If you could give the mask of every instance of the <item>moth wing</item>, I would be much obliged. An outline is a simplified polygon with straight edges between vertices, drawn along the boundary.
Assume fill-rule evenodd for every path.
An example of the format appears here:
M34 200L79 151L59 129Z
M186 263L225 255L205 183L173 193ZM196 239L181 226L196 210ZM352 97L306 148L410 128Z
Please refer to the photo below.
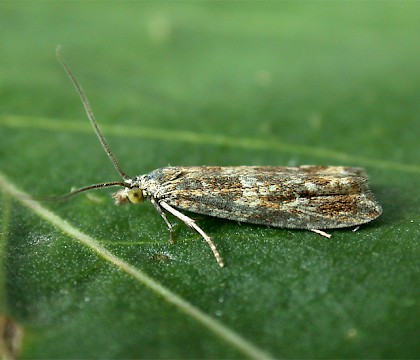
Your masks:
M368 222L380 215L381 210L367 186L366 177L360 168L306 166L290 168L284 167L179 167L158 169L154 171L163 200L178 209L236 221L260 224L278 227L308 229L323 229L353 226Z

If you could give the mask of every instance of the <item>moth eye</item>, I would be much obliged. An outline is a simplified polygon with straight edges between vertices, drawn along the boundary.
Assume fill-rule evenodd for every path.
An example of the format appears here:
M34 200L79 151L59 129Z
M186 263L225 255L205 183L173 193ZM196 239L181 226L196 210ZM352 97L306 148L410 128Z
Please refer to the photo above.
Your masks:
M143 199L143 194L142 190L137 188L138 189L133 189L129 190L127 195L130 202L134 204L138 204L142 202L143 202L144 198Z

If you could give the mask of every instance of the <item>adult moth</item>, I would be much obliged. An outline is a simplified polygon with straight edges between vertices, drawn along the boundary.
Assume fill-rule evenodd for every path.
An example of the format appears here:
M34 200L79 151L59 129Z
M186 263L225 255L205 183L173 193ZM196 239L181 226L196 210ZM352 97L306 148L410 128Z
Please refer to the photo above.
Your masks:
M295 167L241 166L226 167L210 166L184 167L168 167L157 169L147 174L132 178L123 171L108 145L98 126L86 96L57 47L57 57L76 89L82 101L88 117L103 148L123 180L86 186L59 198L67 198L88 190L117 186L124 188L112 194L117 205L127 203L138 204L146 200L152 203L168 227L171 241L173 241L173 228L165 213L170 213L198 232L208 244L219 266L224 267L224 262L213 241L195 221L180 211L187 211L237 221L293 229L307 229L329 237L323 230L355 226L372 221L382 213L381 207L377 202L368 187L367 176L362 168L338 166L316 166L310 165Z

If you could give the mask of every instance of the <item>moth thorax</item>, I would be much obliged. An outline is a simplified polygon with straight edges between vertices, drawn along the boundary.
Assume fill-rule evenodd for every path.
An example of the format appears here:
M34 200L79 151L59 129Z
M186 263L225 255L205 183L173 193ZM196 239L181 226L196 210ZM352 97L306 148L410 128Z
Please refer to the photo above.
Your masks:
M144 201L143 191L142 190L138 188L134 188L130 189L128 188L123 189L125 190L120 190L113 194L113 196L116 205L119 205L130 202L128 203L138 204Z

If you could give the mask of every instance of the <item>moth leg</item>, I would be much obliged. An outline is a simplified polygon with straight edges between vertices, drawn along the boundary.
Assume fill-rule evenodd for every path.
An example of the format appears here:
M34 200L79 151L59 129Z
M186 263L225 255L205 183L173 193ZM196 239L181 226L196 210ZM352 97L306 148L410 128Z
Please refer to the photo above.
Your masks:
M163 219L167 226L169 230L170 236L170 243L174 244L175 243L174 236L174 232L172 224L169 221L166 216L166 215L162 209L156 201L152 198L151 197L151 202L154 206Z
M182 221L187 225L197 231L203 238L207 243L212 251L215 258L217 262L220 267L224 267L224 262L221 256L211 238L196 224L194 220L185 215L174 208L162 200L158 205L162 207L170 213Z
M322 236L329 238L331 238L332 235L321 230L317 229L310 229L310 231L314 232Z

